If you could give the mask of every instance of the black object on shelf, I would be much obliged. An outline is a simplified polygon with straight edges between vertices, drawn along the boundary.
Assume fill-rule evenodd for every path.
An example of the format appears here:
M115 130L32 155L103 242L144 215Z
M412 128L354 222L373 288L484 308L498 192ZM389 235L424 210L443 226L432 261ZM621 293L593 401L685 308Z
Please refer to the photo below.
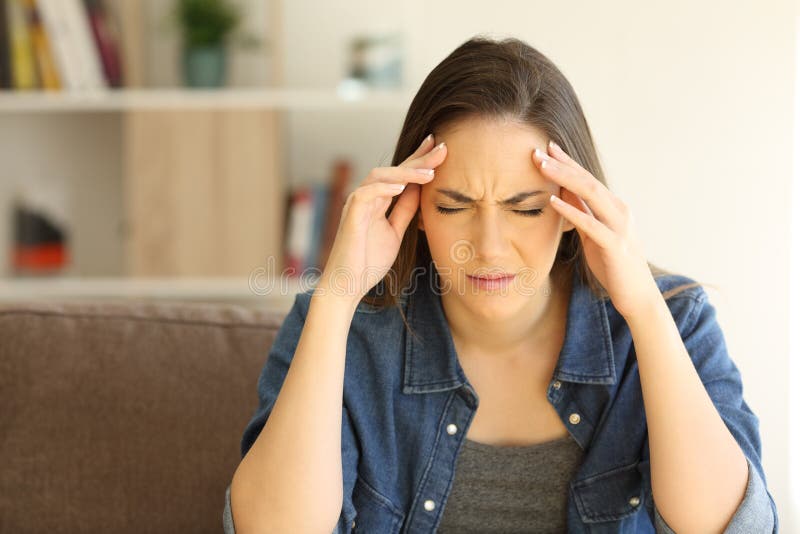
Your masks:
M66 229L59 227L57 223L49 219L47 215L25 205L18 203L14 206L13 222L14 234L12 261L12 266L15 274L51 274L60 272L68 263L69 259L68 248L68 238Z

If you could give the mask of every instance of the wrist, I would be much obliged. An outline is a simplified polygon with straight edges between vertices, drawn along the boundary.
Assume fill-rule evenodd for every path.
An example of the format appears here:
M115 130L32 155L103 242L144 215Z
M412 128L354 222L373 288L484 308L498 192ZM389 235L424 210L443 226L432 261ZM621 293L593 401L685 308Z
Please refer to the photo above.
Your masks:
M355 292L352 288L342 288L321 282L315 286L312 298L312 302L319 302L330 303L332 306L341 307L354 312L361 300L361 296Z

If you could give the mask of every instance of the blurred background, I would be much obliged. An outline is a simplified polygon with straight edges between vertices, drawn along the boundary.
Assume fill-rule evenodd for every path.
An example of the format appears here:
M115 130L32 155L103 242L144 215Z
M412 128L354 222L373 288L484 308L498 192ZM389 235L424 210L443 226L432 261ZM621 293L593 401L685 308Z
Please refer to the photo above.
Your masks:
M0 0L0 300L31 299L140 298L230 302L286 309L306 281L297 275L324 265L345 196L376 166L390 165L399 129L413 94L429 71L459 44L476 34L520 37L552 59L571 81L582 102L612 189L630 204L651 261L706 283L735 362L742 372L746 399L761 421L764 467L781 515L781 531L798 533L800 424L800 289L800 134L800 0L731 3L722 1L651 3L629 1L550 3L531 1L478 2L254 0Z

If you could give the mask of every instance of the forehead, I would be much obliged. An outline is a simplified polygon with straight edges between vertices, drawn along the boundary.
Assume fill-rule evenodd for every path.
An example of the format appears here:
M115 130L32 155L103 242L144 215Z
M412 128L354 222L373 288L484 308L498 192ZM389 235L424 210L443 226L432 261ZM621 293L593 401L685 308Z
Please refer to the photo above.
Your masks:
M503 119L485 119L471 118L459 122L445 129L436 136L436 142L446 142L448 149L447 156L442 164L436 170L438 176L446 180L452 185L502 181L515 184L543 184L544 180L532 160L532 153L537 147L546 151L547 136L534 127Z

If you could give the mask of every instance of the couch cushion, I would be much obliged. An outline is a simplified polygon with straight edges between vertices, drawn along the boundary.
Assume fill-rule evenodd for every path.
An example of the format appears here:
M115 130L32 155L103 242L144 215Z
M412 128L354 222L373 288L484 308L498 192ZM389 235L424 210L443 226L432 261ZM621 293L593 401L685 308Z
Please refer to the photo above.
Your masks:
M240 460L240 437L258 403L256 382L285 312L225 304L123 301L0 304L0 459L0 532L95 532L220 532L225 490Z

